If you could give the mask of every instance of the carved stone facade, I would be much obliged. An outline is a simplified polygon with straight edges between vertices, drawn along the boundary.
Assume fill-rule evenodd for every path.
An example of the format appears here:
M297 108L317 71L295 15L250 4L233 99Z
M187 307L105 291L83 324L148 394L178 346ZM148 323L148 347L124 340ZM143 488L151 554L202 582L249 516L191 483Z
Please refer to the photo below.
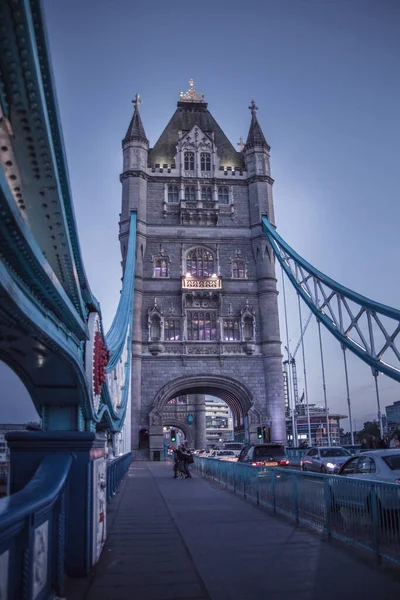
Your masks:
M285 440L282 364L279 329L275 269L267 241L261 230L261 216L266 215L274 223L272 184L269 169L269 149L257 120L255 105L251 105L252 121L247 142L242 151L236 151L209 112L203 97L196 93L191 82L190 92L181 95L176 112L153 148L149 149L137 105L128 133L123 143L124 163L120 235L122 252L127 243L130 211L135 210L138 216L132 369L132 449L138 448L138 430L148 427L150 435L150 452L162 449L162 411L168 400L180 394L212 394L226 401L232 408L237 429L244 430L246 439L254 439L258 425L270 423L272 440Z

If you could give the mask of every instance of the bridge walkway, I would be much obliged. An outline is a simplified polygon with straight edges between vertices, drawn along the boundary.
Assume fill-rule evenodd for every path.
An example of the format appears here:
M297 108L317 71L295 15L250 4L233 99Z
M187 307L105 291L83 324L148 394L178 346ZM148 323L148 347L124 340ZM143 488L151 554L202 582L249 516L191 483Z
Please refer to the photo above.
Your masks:
M352 548L338 542L328 540L322 535L274 516L194 474L192 480L173 480L170 463L153 463L137 462L131 464L128 474L111 506L108 516L108 538L100 560L91 577L70 583L67 593L68 600L253 600L261 599L280 600L291 598L298 600L355 600L398 599L400 595L400 582L394 571L376 569L368 559Z

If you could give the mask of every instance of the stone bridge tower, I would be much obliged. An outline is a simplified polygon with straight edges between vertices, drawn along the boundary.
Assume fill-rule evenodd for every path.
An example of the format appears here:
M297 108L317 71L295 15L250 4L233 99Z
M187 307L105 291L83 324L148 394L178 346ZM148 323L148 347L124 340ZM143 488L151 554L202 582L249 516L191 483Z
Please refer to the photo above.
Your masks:
M138 448L141 432L147 431L151 458L163 447L163 417L164 405L174 398L187 394L193 396L199 439L204 434L204 394L210 394L225 400L233 410L237 439L255 440L258 426L264 428L266 440L285 441L285 430L282 363L274 257L261 228L261 216L266 215L274 223L273 204L268 145L258 122L254 100L251 104L251 123L246 143L236 151L209 111L203 95L196 93L192 79L189 91L180 95L176 110L154 147L150 148L139 112L140 98L136 96L133 116L123 143L122 204L120 223L120 237L123 265L126 253L130 211L137 210L137 252L132 359L132 449Z

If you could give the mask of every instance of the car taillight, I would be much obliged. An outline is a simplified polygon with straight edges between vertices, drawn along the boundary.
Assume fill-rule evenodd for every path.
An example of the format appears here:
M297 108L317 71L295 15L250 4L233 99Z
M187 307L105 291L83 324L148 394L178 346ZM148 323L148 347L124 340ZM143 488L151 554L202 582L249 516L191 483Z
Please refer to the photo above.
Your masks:
M397 478L396 483L400 484L400 479L398 479Z
M262 466L265 464L262 462L254 462L253 461L252 466Z
M290 463L291 462L287 459L284 459L279 461L279 465L289 465Z

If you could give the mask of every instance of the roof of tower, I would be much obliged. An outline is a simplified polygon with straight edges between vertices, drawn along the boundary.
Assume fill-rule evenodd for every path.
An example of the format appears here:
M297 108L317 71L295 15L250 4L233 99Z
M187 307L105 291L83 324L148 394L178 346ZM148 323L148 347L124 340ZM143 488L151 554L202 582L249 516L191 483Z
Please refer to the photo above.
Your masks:
M188 92L180 94L180 101L178 101L176 110L154 147L149 150L149 162L151 165L158 164L170 164L174 163L177 152L177 148L180 132L184 133L189 132L196 124L208 135L214 134L214 139L221 165L244 168L244 158L242 152L237 152L216 121L207 108L207 104L204 100L204 94L200 95L194 89L194 85L193 80L189 80L190 88Z
M257 119L256 112L258 109L253 99L249 108L251 110L252 118L248 135L246 143L246 147L250 145L265 145L270 148L267 142L263 133L260 125Z
M123 139L123 143L131 141L143 141L148 144L149 142L146 136L139 112L139 106L142 102L140 98L139 94L136 94L135 99L132 101L135 107L134 109L134 113L127 131L125 138Z

